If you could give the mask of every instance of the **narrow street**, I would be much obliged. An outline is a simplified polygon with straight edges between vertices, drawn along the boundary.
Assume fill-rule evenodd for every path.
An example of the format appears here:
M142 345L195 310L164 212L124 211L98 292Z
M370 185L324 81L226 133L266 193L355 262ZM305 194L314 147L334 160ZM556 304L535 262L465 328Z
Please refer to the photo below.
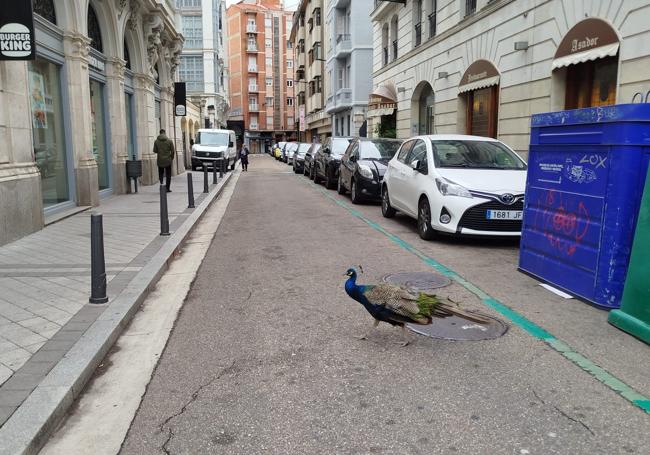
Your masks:
M475 342L459 342L420 337L411 346L399 347L400 331L382 323L364 342L354 337L368 330L372 320L363 307L344 294L345 269L362 264L361 283L376 283L387 273L409 271L434 272L431 265L439 262L543 329L637 393L649 395L647 346L606 324L606 313L575 300L565 300L537 286L537 282L516 271L518 248L511 242L445 240L427 243L418 239L413 221L398 216L394 221L383 219L378 205L352 206L348 199L318 186L269 157L252 157L249 173L241 173L226 213L199 271L122 446L122 454L166 453L391 454L606 454L645 453L649 442L647 414L588 372L539 339L518 318L516 324L493 311L457 280L438 293L462 301L463 306L500 318L511 326L502 338ZM436 262L427 263L408 249L409 245Z

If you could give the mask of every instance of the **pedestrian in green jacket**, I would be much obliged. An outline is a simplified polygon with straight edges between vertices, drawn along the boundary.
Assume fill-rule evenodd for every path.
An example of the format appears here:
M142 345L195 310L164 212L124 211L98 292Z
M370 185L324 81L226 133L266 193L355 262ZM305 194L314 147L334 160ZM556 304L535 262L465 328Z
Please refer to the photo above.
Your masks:
M171 182L171 175L172 171L171 166L173 162L175 153L173 141L170 140L166 135L164 129L161 129L159 135L155 141L153 151L157 156L157 162L159 173L159 179L161 186L163 183L163 174L165 176L167 192L171 192L170 186Z

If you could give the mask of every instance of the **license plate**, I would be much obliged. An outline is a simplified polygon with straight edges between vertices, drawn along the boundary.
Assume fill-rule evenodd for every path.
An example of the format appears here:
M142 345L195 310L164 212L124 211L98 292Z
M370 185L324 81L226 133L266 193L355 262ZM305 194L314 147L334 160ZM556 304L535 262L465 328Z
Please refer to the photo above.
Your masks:
M523 215L523 211L519 210L487 210L486 214L486 218L490 220L522 220Z

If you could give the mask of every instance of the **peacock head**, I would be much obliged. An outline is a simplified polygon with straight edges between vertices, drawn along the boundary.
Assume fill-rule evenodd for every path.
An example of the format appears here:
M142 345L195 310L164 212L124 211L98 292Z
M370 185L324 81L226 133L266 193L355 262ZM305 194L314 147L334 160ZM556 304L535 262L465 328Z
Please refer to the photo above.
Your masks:
M356 270L353 268L349 268L346 273L346 276L354 278L356 278L357 274Z

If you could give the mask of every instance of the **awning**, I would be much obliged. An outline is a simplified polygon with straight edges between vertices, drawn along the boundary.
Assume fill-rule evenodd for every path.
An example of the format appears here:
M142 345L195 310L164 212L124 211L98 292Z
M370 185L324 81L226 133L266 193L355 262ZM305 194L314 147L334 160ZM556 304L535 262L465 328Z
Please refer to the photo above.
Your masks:
M393 102L397 102L397 91L394 84L391 82L386 83L379 86L371 93L371 97L375 96L380 97Z
M367 118L379 117L381 116L394 114L393 113L395 110L396 106L394 105L391 107L383 107L375 109L369 109L366 114Z
M610 44L594 48L584 51L567 55L553 60L551 68L556 69L576 64L582 63L616 55L618 52L620 44L617 42Z
M476 90L496 85L498 85L500 81L500 76L498 75L496 76L490 77L473 82L462 85L459 86L459 93L462 93L474 90Z

